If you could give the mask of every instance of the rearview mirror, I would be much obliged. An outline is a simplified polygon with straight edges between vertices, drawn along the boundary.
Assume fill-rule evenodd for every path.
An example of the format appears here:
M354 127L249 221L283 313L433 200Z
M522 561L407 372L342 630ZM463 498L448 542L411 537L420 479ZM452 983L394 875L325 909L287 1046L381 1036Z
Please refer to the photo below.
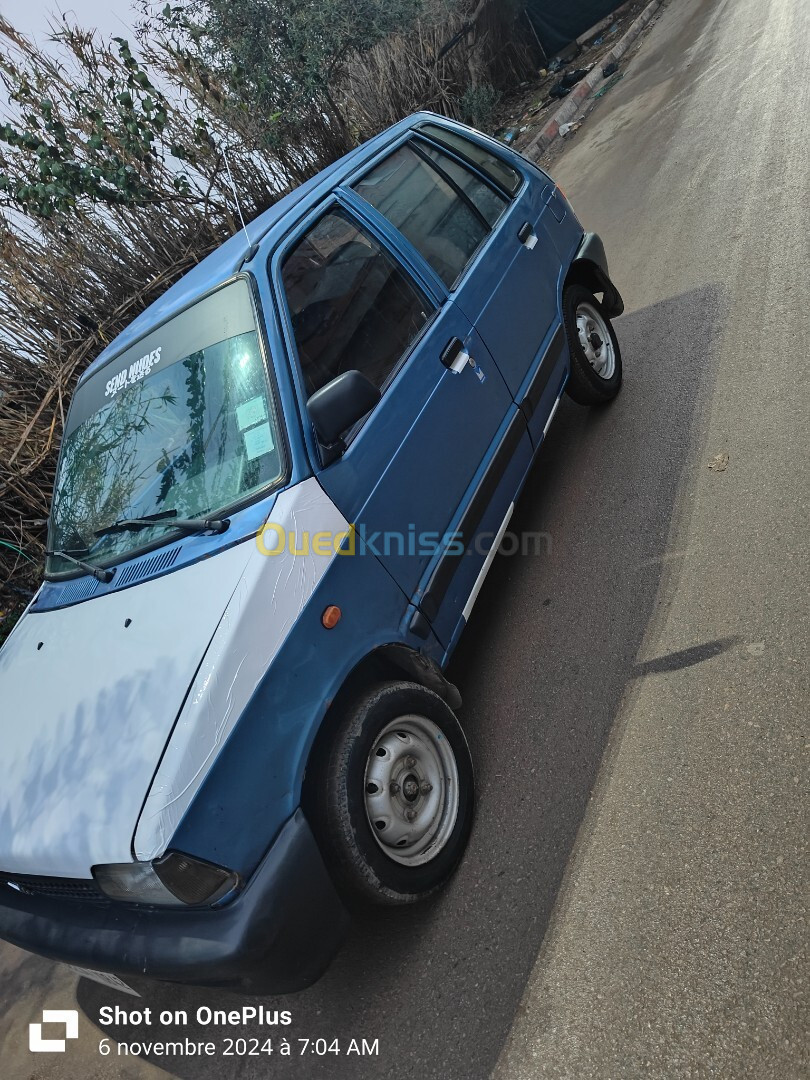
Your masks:
M321 444L327 448L334 446L345 432L376 406L381 396L379 389L360 371L350 370L340 375L315 392L307 401L307 410Z

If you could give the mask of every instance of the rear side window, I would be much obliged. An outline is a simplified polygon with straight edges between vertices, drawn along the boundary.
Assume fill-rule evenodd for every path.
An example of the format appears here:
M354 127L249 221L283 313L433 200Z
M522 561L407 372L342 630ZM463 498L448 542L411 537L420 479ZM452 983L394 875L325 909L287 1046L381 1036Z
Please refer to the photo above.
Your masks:
M495 209L491 202L479 207L471 196L454 178L451 172L452 165L463 174L467 172L440 152L427 147L425 157L408 144L397 150L354 185L355 191L381 213L407 238L439 275L446 286L452 287L468 262L489 232ZM488 196L503 199L471 174L461 180L468 190L477 185Z
M308 396L345 371L357 369L367 376L377 387L382 388L430 316L433 308L398 264L376 240L340 209L327 213L304 236L283 261L282 278L306 390Z
M452 130L428 123L419 126L418 130L435 141L464 158L490 179L508 195L513 196L521 186L522 180L520 173L496 155Z
M420 144L420 149L436 167L468 200L483 217L490 228L492 227L508 204L508 199L502 194L489 186L467 168L428 144Z

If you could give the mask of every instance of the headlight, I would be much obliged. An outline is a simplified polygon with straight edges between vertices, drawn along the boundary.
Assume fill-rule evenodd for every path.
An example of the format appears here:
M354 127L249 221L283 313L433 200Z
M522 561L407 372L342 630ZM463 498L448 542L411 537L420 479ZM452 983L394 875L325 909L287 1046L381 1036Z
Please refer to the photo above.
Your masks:
M231 871L178 852L170 852L151 863L144 862L99 865L92 868L94 879L101 890L112 899L160 906L211 905L239 886L239 876Z

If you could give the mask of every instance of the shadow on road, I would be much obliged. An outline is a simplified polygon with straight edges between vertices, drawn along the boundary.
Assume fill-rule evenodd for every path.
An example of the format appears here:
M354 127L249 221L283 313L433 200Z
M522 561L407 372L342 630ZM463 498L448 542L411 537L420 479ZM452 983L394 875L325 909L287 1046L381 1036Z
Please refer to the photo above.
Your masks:
M354 928L331 969L317 985L298 995L262 1000L266 1008L291 1008L294 1022L289 1028L241 1030L238 1035L288 1036L298 1054L297 1037L380 1040L380 1057L253 1057L231 1067L224 1058L153 1060L176 1076L218 1078L233 1067L240 1077L370 1078L405 1074L466 1080L490 1076L540 948L600 767L607 740L632 679L696 662L706 662L733 642L696 643L679 655L639 663L639 655L670 576L679 572L670 537L683 536L691 470L700 468L702 420L715 380L714 344L724 306L719 288L707 286L627 315L616 325L625 360L625 386L612 407L588 411L564 400L509 527L550 533L551 549L540 555L496 559L449 674L465 696L461 714L478 768L479 810L469 852L449 889L435 901L422 907L380 912ZM236 1032L194 1024L196 1007L236 1008L250 1000L228 993L148 984L143 1001L157 1009L187 1009L192 1022L186 1028L151 1030L154 1039L221 1039ZM142 1004L83 980L78 995L81 1007L94 1022L103 1003ZM145 1034L121 1027L100 1029L105 1035L125 1041Z
M653 674L671 672L695 665L719 655L731 648L742 640L737 634L720 639L716 639L700 645L673 652L662 657L656 658L637 664L631 673L633 678L638 678L648 674Z

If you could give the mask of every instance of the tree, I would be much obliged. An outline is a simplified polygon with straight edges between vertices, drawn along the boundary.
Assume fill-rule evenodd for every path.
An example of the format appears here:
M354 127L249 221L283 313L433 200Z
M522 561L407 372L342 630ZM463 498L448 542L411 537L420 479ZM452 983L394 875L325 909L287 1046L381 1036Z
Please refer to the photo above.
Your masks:
M276 149L296 139L311 139L313 128L331 125L336 143L344 151L351 143L345 106L337 99L349 59L362 54L390 35L411 27L426 5L422 0L281 0L191 0L187 3L168 5L158 14L146 3L145 35L165 40L202 70L211 70L228 89L229 101L237 108L249 107L267 121L266 138Z
M213 82L204 94L196 94L167 70L144 64L123 40L104 42L70 24L60 24L54 37L60 52L40 50L0 18L0 77L9 101L0 123L0 581L35 581L44 544L44 521L48 512L65 413L77 375L139 312L242 225L224 159L225 146L243 212L249 219L270 205L286 187L297 181L271 153L259 151L251 115L234 116L216 103L225 96ZM172 86L165 95L157 85Z

